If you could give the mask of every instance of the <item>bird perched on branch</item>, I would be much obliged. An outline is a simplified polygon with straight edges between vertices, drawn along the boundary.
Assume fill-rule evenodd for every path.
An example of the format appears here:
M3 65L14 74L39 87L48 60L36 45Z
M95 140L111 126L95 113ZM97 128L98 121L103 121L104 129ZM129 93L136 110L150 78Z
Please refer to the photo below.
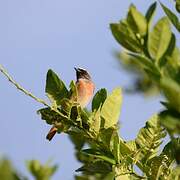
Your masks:
M94 92L95 86L91 78L91 77L88 72L84 69L78 68L74 68L76 72L76 79L77 77L76 83L77 93L77 97L73 97L73 96L69 99L73 100L77 100L75 101L82 107L80 108L85 108L90 101L92 97ZM56 133L58 129L54 126L53 126L48 133L46 137L49 141L53 138Z

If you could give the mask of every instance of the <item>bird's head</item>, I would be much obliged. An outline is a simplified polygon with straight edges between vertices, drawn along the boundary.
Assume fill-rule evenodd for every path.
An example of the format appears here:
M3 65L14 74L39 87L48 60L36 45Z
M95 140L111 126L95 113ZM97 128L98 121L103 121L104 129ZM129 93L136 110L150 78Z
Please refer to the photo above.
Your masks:
M75 66L74 70L75 68L77 80L82 79L91 80L91 76L89 74L86 70L81 68L76 68Z

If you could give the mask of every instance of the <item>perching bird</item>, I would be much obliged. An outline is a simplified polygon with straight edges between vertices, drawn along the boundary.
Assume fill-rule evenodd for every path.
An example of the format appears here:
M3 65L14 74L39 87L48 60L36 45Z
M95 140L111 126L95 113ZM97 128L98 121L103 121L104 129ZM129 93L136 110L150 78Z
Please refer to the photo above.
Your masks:
M76 72L76 76L77 80L76 82L77 92L77 97L71 97L71 100L75 100L76 98L76 102L83 108L87 106L87 105L90 101L92 97L94 92L95 86L89 74L86 70L79 68L74 68ZM48 133L46 137L49 141L53 138L56 133L58 129L54 126L53 126Z

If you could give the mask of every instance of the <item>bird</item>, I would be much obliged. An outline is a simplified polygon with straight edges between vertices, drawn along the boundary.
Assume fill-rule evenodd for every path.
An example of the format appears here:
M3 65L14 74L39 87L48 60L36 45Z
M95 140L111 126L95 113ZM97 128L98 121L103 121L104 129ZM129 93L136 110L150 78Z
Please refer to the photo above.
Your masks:
M94 93L95 87L95 85L90 75L86 70L82 68L78 68L74 67L74 68L76 72L76 83L75 83L77 90L77 97L74 97L73 95L69 98L73 101L75 101L82 107L80 108L85 108L87 106L91 99ZM47 140L51 141L54 136L58 130L57 127L53 126L48 133L46 137Z

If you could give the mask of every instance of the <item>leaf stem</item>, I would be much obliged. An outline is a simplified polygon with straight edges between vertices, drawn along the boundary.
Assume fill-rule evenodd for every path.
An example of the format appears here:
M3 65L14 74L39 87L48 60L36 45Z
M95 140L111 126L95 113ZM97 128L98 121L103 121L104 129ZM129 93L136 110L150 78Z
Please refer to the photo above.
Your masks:
M0 70L6 77L15 87L26 95L32 98L36 101L43 104L44 105L49 107L49 105L43 100L39 98L38 98L28 91L26 90L21 86L14 80L13 79L3 67L0 63Z

